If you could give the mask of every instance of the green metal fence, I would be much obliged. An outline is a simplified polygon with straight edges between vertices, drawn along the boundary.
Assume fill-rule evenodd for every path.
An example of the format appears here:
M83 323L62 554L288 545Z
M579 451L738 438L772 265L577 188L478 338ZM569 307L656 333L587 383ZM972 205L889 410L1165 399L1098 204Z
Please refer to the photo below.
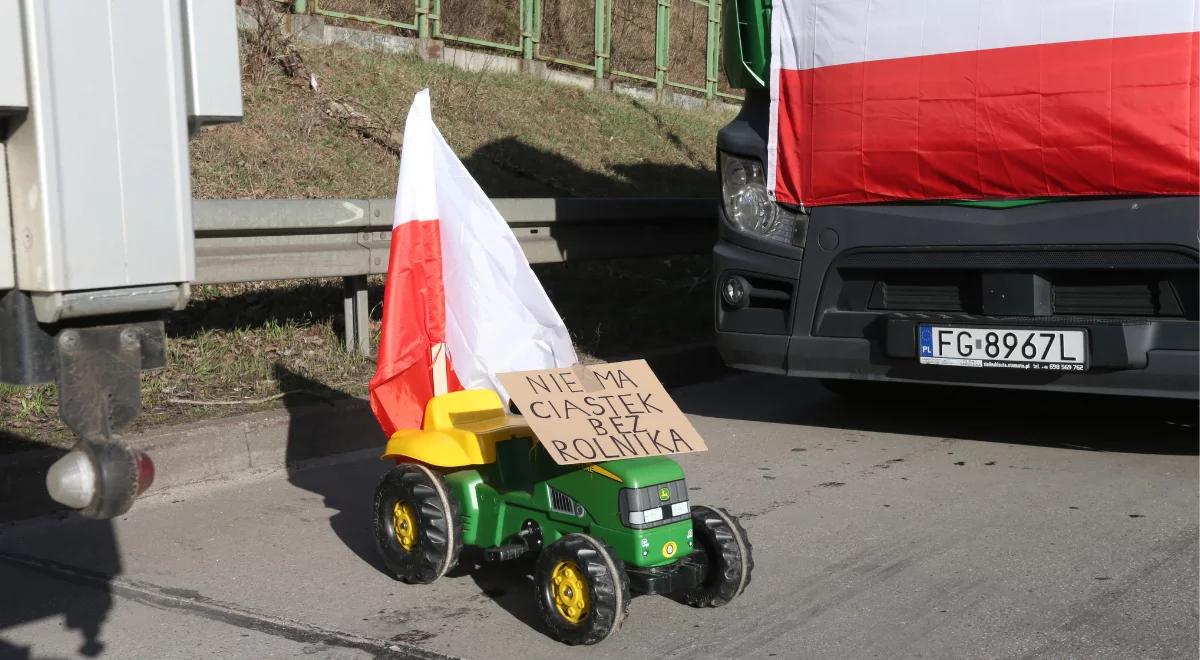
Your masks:
M658 91L667 88L685 89L710 98L741 99L720 82L720 0L290 0L292 11L412 31L417 36L510 52L526 59L590 72L598 79L627 79L654 86Z

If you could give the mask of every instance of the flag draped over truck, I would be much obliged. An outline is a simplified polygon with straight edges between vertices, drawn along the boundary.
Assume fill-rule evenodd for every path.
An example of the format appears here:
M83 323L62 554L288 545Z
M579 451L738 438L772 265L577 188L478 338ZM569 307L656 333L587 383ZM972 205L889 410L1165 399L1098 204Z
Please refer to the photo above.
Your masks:
M1027 198L1045 196L1145 194L1197 194L1200 190L1200 100L1198 96L1198 9L1196 0L881 0L775 0L772 17L771 114L767 176L778 201L811 206L893 200Z
M406 120L385 292L377 371L370 384L371 406L388 436L400 429L421 428L426 403L433 395L464 388L489 388L506 395L496 373L570 366L578 361L566 327L535 276L508 225L453 152L433 122L428 89L417 93Z

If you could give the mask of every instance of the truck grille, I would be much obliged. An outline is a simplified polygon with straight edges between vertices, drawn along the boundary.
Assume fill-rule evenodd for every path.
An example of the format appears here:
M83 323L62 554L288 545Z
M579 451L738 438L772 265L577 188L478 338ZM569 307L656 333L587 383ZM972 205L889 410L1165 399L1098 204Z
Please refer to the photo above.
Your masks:
M957 283L945 283L939 284L933 281L925 282L914 281L910 278L896 278L898 279L876 281L870 302L869 308L891 311L963 311L972 305L968 298L970 289Z
M1188 270L1172 271L1123 270L1111 271L1051 271L1043 274L1050 283L1054 316L1169 318L1197 318L1196 292L1197 272L1194 267ZM957 312L985 315L979 272L964 270L912 271L893 270L869 272L847 272L838 309L921 312ZM861 292L855 300L855 288Z

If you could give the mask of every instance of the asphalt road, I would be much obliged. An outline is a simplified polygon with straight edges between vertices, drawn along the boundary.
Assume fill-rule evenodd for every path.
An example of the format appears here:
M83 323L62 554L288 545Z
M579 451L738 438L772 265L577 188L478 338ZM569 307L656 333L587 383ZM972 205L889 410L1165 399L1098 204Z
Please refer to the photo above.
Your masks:
M852 402L836 399L812 382L745 374L675 390L675 397L707 440L710 452L683 457L694 502L720 505L741 517L754 544L756 568L746 594L725 608L698 611L661 597L636 598L623 629L598 647L568 648L548 638L537 623L527 565L462 567L432 586L407 586L383 575L371 543L369 514L371 490L386 466L361 454L298 469L257 474L153 494L114 524L70 518L36 520L0 529L0 657L73 657L81 653L108 658L227 657L313 657L624 658L898 658L1197 658L1197 407L1114 400L919 391L911 398Z

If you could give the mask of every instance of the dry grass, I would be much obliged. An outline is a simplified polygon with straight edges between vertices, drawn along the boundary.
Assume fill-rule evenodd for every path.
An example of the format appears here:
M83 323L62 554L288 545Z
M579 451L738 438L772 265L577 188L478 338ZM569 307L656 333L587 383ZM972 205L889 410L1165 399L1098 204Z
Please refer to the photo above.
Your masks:
M657 3L652 0L612 0L611 64L618 70L652 78L655 73L656 15ZM542 0L542 27L539 43L541 55L592 65L595 49L595 0ZM441 0L441 29L444 34L474 38L516 46L520 45L519 1L515 0ZM668 74L671 81L703 87L706 77L707 5L691 0L678 0L671 3ZM416 0L320 0L320 8L350 14L414 24ZM327 17L328 23L352 28L413 36L412 30ZM719 72L720 88L729 92L723 72Z
M594 0L542 0L542 27L538 51L544 56L558 58L585 64L593 64L595 56Z
M198 198L334 197L387 196L394 194L396 159L390 152L357 136L350 130L329 121L307 90L294 84L274 67L264 67L261 56L250 45L242 43L244 118L241 123L203 128L190 145L193 176L193 195Z
M681 0L672 3L670 21L668 74L671 81L702 87L706 84L707 68L706 50L707 46L708 7L691 0ZM717 78L724 78L723 73L719 73Z
M409 58L334 48L305 50L305 60L325 88L401 128L411 95L424 86L432 89L435 117L449 141L492 196L633 195L713 195L716 183L712 164L716 129L730 119L727 115L644 105L624 97L571 89L518 76L470 73ZM375 367L371 361L345 353L340 345L341 281L336 279L197 286L187 310L168 317L168 367L142 375L144 407L132 430L271 408L280 402L229 406L176 403L171 400L256 400L301 386L318 402L330 397L362 396ZM196 197L386 197L394 194L397 160L391 152L323 116L306 89L289 81L247 45L243 54L245 118L241 124L207 128L191 143L194 193ZM712 336L709 256L539 266L535 269L584 354L603 358ZM64 446L74 439L58 420L54 386L0 387L0 432ZM375 278L370 291L376 337L383 280Z
M375 366L369 360L343 352L333 321L333 310L340 309L341 280L303 280L295 281L196 287L188 308L167 318L168 356L166 368L141 374L143 409L130 431L275 407L277 402L248 405L204 405L177 401L236 401L260 399L295 388L285 380L308 379L321 385L304 387L315 403L330 398L363 395ZM57 397L53 384L24 388L0 386L0 429L41 442L64 446L74 442L71 433L57 418Z
M381 19L415 25L416 15L416 1L380 0L322 0L319 5L322 9L335 11L347 14ZM395 31L387 26L367 24L359 21L331 19L331 22L337 22L353 28L362 29L372 29L380 31Z
M413 94L426 86L432 91L435 121L487 192L494 196L640 196L711 195L716 183L713 162L716 131L731 119L730 113L713 110L690 110L644 103L624 96L563 87L516 75L467 72L414 58L332 47L303 49L305 60L325 92L345 98L399 130ZM330 123L311 102L308 92L274 71L256 80L248 74L244 87L246 115L242 124L205 128L192 144L194 192L197 197L382 197L394 194L396 158L385 149L355 136L351 130Z
M197 287L189 308L168 318L168 359L166 368L141 374L143 409L130 431L280 407L279 399L234 405L194 403L209 402L257 401L284 392L304 392L316 403L342 397L365 395L375 366L371 360L345 352L340 339L341 280L325 279ZM702 340L711 337L711 278L708 255L664 259L636 259L535 266L535 270L571 332L578 351L587 358L607 359L658 347ZM58 420L56 390L52 384L23 388L0 385L0 430L32 441L60 446L74 444L72 433ZM377 346L383 278L372 278L370 290L372 343Z

